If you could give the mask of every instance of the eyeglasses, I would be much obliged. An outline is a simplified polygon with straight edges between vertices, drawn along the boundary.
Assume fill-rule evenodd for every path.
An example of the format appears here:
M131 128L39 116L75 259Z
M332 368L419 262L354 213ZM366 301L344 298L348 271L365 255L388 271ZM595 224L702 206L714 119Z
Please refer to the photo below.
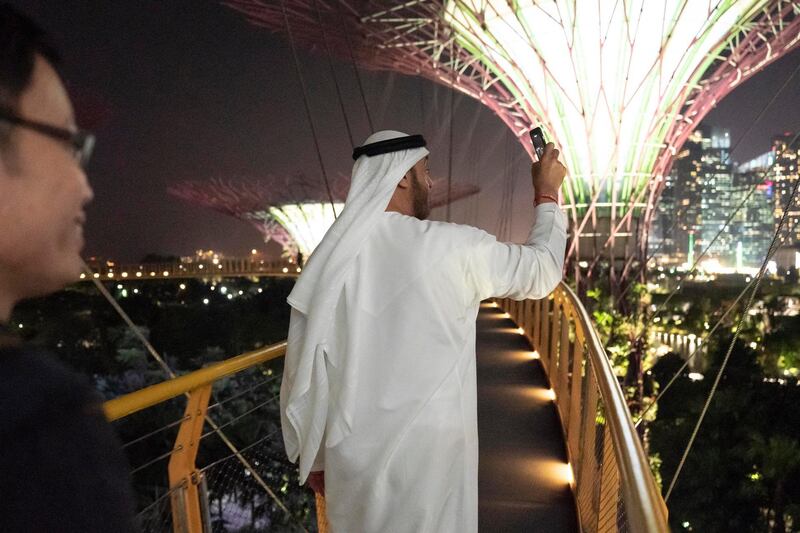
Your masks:
M25 119L14 114L7 110L0 108L0 120L5 121L18 126L27 128L55 139L63 142L67 144L71 150L73 156L83 168L86 166L92 154L95 142L94 134L81 130L74 131L57 127L39 122Z

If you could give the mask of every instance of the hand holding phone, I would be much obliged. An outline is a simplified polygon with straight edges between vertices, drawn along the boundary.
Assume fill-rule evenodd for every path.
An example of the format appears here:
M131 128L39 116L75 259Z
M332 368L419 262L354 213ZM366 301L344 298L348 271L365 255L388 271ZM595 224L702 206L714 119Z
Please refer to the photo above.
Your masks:
M542 129L539 126L529 132L533 147L539 161L542 157L543 156L546 143L544 137Z
M531 130L530 135L538 160L532 164L531 170L536 206L543 197L557 203L560 189L566 174L566 167L558 160L559 152L552 143L545 143L541 128Z

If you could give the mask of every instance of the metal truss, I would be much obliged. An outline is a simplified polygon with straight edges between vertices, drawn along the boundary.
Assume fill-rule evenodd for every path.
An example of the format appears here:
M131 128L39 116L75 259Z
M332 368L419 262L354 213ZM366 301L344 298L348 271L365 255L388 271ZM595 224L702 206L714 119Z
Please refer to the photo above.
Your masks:
M615 152L607 161L627 160L624 166L585 164L592 152L576 153L567 165L573 171L564 187L572 228L571 258L579 258L580 235L604 235L592 247L592 255L624 260L620 274L624 279L633 264L646 256L647 233L674 157L696 126L725 95L800 43L800 0L685 0L675 3L675 12L662 18L662 50L650 57L646 73L636 86L620 89L623 96L657 88L651 97L657 104L651 116L642 117L635 134L627 137L616 124L624 112L635 113L620 96L600 85L600 94L585 94L568 86L554 71L553 58L529 24L530 10L537 10L537 19L562 28L565 57L578 78L584 74L580 56L577 4L569 2L466 0L409 0L228 0L225 4L244 14L251 23L280 34L290 27L294 42L319 53L330 53L365 68L421 76L472 97L490 108L510 129L528 153L533 153L527 133L532 124L542 124L569 153L573 138L609 135L616 139ZM660 70L666 57L664 44L683 17L699 15L712 20L689 45L681 61L693 54L693 71L679 84L661 79L675 73ZM633 56L639 44L653 37L634 24L635 17L625 15L627 41L620 49ZM564 127L565 113L584 113L584 131ZM614 114L610 131L592 132L592 126L604 112ZM624 247L624 257L614 258L617 238L635 241ZM541 72L541 87L530 80L532 58ZM598 12L626 3L598 1ZM619 73L628 80L632 60ZM597 47L608 41L609 28L598 42ZM736 12L735 20L723 19L727 12ZM506 23L499 35L497 20ZM604 218L606 230L600 230L599 220Z

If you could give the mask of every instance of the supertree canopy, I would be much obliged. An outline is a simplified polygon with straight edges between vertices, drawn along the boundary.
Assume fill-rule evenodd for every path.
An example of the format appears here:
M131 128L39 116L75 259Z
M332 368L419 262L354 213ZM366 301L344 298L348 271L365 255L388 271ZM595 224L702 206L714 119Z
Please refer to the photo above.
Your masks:
M326 187L314 184L301 174L279 178L274 176L259 181L235 180L183 181L168 188L169 193L190 203L204 207L247 221L261 233L265 242L274 241L281 245L285 256L308 258L343 208L349 184L349 178L341 175L334 178L330 184L330 197ZM479 189L475 186L455 185L449 188L444 180L434 180L430 198L430 207L440 207L452 202L478 193Z
M645 253L647 230L654 214L654 207L675 154L698 123L719 100L759 70L800 43L800 1L777 0L593 0L451 0L280 0L268 3L258 0L229 0L224 3L245 14L252 23L289 35L294 41L373 69L391 70L424 77L467 94L487 105L500 117L531 154L528 130L539 123L560 146L570 173L563 190L572 225L571 257L596 257L602 253L627 259L625 270Z

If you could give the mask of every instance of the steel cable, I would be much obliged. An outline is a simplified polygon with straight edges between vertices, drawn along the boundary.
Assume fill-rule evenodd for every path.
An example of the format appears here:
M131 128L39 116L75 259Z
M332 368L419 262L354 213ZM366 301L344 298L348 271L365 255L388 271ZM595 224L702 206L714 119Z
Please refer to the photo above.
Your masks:
M667 502L671 494L706 415L731 356L736 342L740 336L741 330L747 318L747 314L755 299L766 271L770 256L777 247L781 231L788 217L789 209L794 203L800 184L800 179L795 182L791 195L784 208L782 216L774 234L773 239L756 278L756 283L742 312L723 361L713 383L709 394L694 428L689 441L673 477L665 496L665 502Z

